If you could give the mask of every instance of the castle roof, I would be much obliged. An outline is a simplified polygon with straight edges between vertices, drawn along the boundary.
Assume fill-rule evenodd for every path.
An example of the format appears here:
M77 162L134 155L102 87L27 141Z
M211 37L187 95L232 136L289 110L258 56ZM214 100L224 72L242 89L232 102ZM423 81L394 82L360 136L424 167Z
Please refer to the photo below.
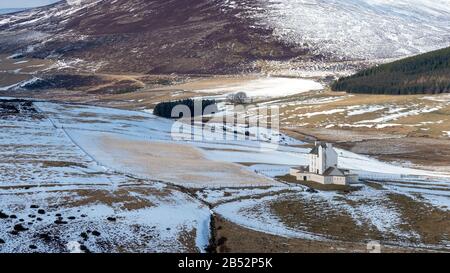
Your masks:
M319 143L316 143L315 147L310 151L310 155L311 154L319 155L319 148L320 146L325 149L327 148L327 147L326 143L322 143L318 142Z
M330 167L326 170L325 171L323 175L326 176L345 176L344 170L339 169L334 167Z

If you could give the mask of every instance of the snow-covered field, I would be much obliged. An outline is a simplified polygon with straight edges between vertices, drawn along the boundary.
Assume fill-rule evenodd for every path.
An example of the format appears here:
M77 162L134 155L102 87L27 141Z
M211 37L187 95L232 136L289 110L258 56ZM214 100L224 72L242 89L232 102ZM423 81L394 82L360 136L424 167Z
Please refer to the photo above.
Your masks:
M69 252L69 246L76 250L102 252L182 252L203 251L208 244L210 213L209 208L185 194L166 185L148 180L143 181L114 171L107 167L100 165L83 150L75 144L65 130L44 117L0 117L0 252ZM54 104L53 111L58 108Z
M28 190L20 189L0 191L1 198L0 211L10 218L0 220L0 237L5 243L0 246L0 252L28 252L32 251L47 252L70 252L68 246L73 243L86 247L82 251L101 252L191 252L197 250L179 240L183 236L201 251L208 245L210 213L209 209L195 200L182 193L165 188L165 185L147 183L138 187L124 183L118 185L118 189L94 184L89 187L77 186L66 187L57 185L51 187L47 186L38 187ZM24 230L20 230L17 225L21 225ZM192 237L188 237L190 232L194 232Z
M332 221L326 220L327 215L332 211L338 215L350 216L355 229L361 228L381 233L385 243L394 243L410 245L420 241L420 236L413 231L402 228L404 221L398 210L388 197L389 192L376 190L364 185L361 190L346 194L334 192L322 192L315 194L293 189L286 193L266 196L258 198L227 202L218 206L213 210L227 219L249 228L259 231L281 236L308 239L323 240L340 238L339 234L328 234L315 231L310 223L301 218L292 223L285 223L286 218L293 218L298 214L305 214L305 218L314 217L322 219L324 225L333 225ZM271 205L287 201L292 204L296 202L304 204L305 208L301 211L291 207L291 215L279 215ZM389 241L391 237L393 241Z
M0 211L7 216L0 220L0 238L7 243L0 245L1 252L30 251L68 251L67 244L73 248L77 243L91 251L125 251L170 252L204 250L209 238L209 224L211 213L203 201L219 205L213 210L229 220L245 227L282 236L311 239L329 239L327 235L304 228L288 225L266 206L284 199L298 199L305 203L314 198L351 216L356 224L367 225L378 232L400 239L404 236L416 236L413 232L399 228L402 218L393 204L385 203L387 194L400 194L430 205L442 211L448 211L450 206L450 174L418 170L385 163L340 149L340 165L384 186L384 191L376 191L367 186L350 194L319 192L312 196L305 187L277 181L273 177L287 174L290 167L306 164L309 150L295 146L303 143L284 136L277 145L268 141L267 130L261 130L261 137L255 140L232 138L213 138L206 141L195 139L174 140L171 133L174 121L156 117L150 113L89 106L35 102L43 118L0 118L0 141L1 196ZM181 188L197 188L196 197L184 193ZM227 130L216 134L236 134Z
M262 78L249 81L243 84L242 83L230 84L210 89L201 90L198 92L221 94L227 94L241 92L245 92L248 97L253 98L269 98L284 97L306 92L316 90L320 90L324 88L322 84L313 80L292 78L270 77Z
M51 103L38 103L39 108L45 112L58 128L63 128L69 135L73 135L72 139L83 148L94 158L96 154L101 152L102 145L93 145L92 137L108 134L127 141L146 142L151 146L152 142L159 143L172 143L197 149L201 153L201 157L214 161L234 163L248 163L272 165L276 168L283 165L288 167L307 164L307 156L309 149L290 146L303 143L291 140L287 136L279 138L279 143L263 141L266 137L258 136L255 140L233 137L234 132L217 130L211 134L217 137L202 138L204 131L186 126L193 135L180 141L173 138L172 131L175 121L156 117L151 114L143 112L129 111L97 107L59 105ZM339 166L349 169L359 174L390 179L413 178L420 176L428 179L449 180L450 174L419 170L389 164L364 156L359 155L339 149L340 159ZM120 154L116 154L115 160L109 167L114 168L114 164L119 164L118 169L124 166L119 163L124 160ZM84 136L88 137L92 135L89 140L82 140ZM120 145L118 145L116 153L120 153ZM267 133L261 129L262 134ZM126 149L121 151L126 153Z

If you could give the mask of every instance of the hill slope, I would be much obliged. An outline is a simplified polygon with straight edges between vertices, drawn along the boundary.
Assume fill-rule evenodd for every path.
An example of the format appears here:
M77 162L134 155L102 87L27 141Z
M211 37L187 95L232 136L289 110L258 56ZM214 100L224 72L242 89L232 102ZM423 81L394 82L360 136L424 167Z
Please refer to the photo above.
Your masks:
M242 9L224 10L221 1L203 0L191 0L188 5L183 0L127 0L104 1L87 0L70 4L63 1L47 7L38 8L11 16L0 17L0 52L15 53L18 49L34 57L78 58L95 63L105 71L143 72L156 74L161 73L233 73L245 71L252 68L252 60L285 60L296 56L308 54L306 50L296 49L273 37L271 29L254 27L252 19L238 17ZM257 7L258 2L252 6Z
M84 60L97 70L108 72L183 73L236 73L256 70L255 61L279 61L294 60L298 64L307 61L325 63L344 60L352 62L405 56L422 53L450 45L450 0L302 0L191 0L188 6L184 0L67 0L48 6L6 15L0 15L0 53L10 53L23 52L34 57L63 59L68 58Z
M450 0L310 0L258 0L265 3L263 15L257 13L253 16L261 18L261 21L275 29L275 34L284 40L300 44L307 43L315 52L340 58L361 59L396 58L414 55L450 46Z
M382 65L362 71L349 77L342 78L332 84L332 89L336 91L346 91L355 93L392 94L410 94L439 93L450 92L450 48L446 48L439 50L408 58L391 63Z

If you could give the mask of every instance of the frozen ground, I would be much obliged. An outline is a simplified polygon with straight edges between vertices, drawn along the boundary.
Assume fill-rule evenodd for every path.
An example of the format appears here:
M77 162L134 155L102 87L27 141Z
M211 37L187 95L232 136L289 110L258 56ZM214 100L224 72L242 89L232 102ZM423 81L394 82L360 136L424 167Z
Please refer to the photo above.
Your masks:
M27 190L23 189L5 190L0 191L1 198L0 211L6 215L7 219L0 219L0 237L5 243L0 246L0 252L69 252L68 244L74 243L83 246L82 251L101 252L184 252L203 251L208 244L210 214L209 209L186 195L176 191L171 190L163 185L147 183L139 186L123 183L115 189L107 186L98 185L86 186L52 186L35 188Z
M309 149L294 147L289 144L302 144L287 137L279 139L281 143L277 144L261 141L267 133L266 131L256 131L263 134L255 140L233 137L234 132L226 131L224 139L221 129L211 133L216 136L203 141L186 138L181 141L173 141L171 134L173 121L158 118L148 113L137 112L95 107L59 105L48 103L38 103L39 107L46 113L58 128L63 128L71 137L80 146L90 155L104 165L121 172L134 174L147 179L154 179L196 188L210 187L249 186L263 186L278 185L270 177L287 174L290 167L307 164L307 156ZM450 174L408 168L403 166L390 164L343 150L338 150L340 167L349 169L359 174L361 178L382 181L393 181L392 183L401 185L417 181L427 184L444 184L447 188L450 183ZM428 192L415 186L396 189L404 192L419 191L422 195L429 196L428 200L440 206L449 204L434 196L449 198L447 190ZM197 136L202 132L193 130ZM240 167L236 163L245 165Z
M221 94L227 94L241 92L245 92L249 98L269 98L289 96L314 90L320 90L324 88L322 84L312 80L304 79L273 77L266 77L268 78L263 78L251 80L244 84L240 83L233 84L229 84L210 89L206 89L198 91L199 92Z
M420 243L413 229L400 228L403 219L393 202L386 201L389 194L402 195L424 204L430 205L442 212L448 212L450 201L450 180L448 174L413 169L385 163L339 149L341 167L348 168L365 178L375 181L384 187L384 191L376 191L367 186L350 194L323 192L312 195L305 191L306 187L278 181L273 178L287 174L290 167L305 164L309 150L295 146L303 143L282 135L276 143L269 141L267 130L251 130L258 138L254 139L238 138L239 130L216 130L210 134L217 136L205 141L195 138L190 134L184 134L184 139L173 139L171 133L175 122L157 117L149 113L89 106L36 102L42 118L0 118L0 138L3 148L0 154L2 213L0 238L7 243L0 245L2 252L24 251L67 251L67 243L72 247L77 242L85 249L96 252L119 251L171 252L204 250L209 237L210 210L200 200L217 205L214 211L237 224L253 229L283 236L325 240L334 238L325 232L298 223L294 225L269 208L278 202L292 199L311 204L318 212L322 207L314 205L318 199L325 209L331 207L348 216L356 227L366 225L390 242L396 242L407 236L417 238L410 243ZM184 194L184 187L196 188L196 196ZM195 137L201 133L193 129ZM46 211L40 215L39 209Z
M176 125L173 121L156 117L150 113L95 107L63 105L59 105L51 103L39 103L37 104L59 128L63 128L70 135L74 135L73 140L82 147L89 146L85 150L93 157L103 149L110 149L101 145L92 145L94 136L108 135L125 141L138 143L148 142L150 148L152 144L171 143L192 149L199 149L199 157L206 158L213 161L236 163L248 163L244 165L262 164L273 165L277 168L281 165L288 166L307 165L307 156L309 149L295 147L290 145L303 144L283 135L277 139L278 133L272 132L274 138L269 141L265 130L256 131L252 133L262 134L250 139L238 134L240 129L223 131L219 128L214 131L207 131L207 138L204 131L186 124L182 134L173 134L177 138L172 137L172 128ZM421 177L425 179L449 180L449 174L413 169L381 162L377 160L339 149L341 167L349 169L363 176L391 179L407 179ZM109 167L114 168L114 164L119 164L123 158L119 153L122 146L117 145L115 153L115 162L111 163ZM87 141L82 138L91 137ZM125 147L123 153L128 152ZM120 169L124 166L116 166ZM208 186L207 182L204 186Z
M81 247L81 251L106 252L182 252L203 251L208 244L210 213L209 209L200 202L177 190L166 185L148 180L141 180L115 172L108 168L100 165L84 151L75 145L71 138L62 128L57 126L44 116L37 115L33 116L21 115L0 117L0 252L70 252L69 245Z
M251 229L284 237L319 240L342 240L357 241L361 238L376 239L385 244L392 244L406 246L438 248L442 247L447 248L445 234L438 234L439 240L425 243L422 237L421 232L409 227L409 222L404 218L402 210L388 196L393 193L387 191L377 190L367 186L363 186L360 190L344 194L337 192L324 192L312 193L294 189L290 189L285 193L262 196L226 202L217 206L214 211L228 220Z

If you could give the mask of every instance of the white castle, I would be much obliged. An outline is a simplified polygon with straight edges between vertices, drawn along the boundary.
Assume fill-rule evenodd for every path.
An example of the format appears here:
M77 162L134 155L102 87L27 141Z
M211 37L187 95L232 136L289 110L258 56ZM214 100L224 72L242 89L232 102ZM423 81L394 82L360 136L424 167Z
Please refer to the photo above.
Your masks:
M311 181L323 184L350 185L349 184L358 182L358 176L354 174L351 174L349 170L341 169L338 168L338 155L330 143L316 142L314 147L309 154L309 166L291 169L291 175L295 176L300 181Z

